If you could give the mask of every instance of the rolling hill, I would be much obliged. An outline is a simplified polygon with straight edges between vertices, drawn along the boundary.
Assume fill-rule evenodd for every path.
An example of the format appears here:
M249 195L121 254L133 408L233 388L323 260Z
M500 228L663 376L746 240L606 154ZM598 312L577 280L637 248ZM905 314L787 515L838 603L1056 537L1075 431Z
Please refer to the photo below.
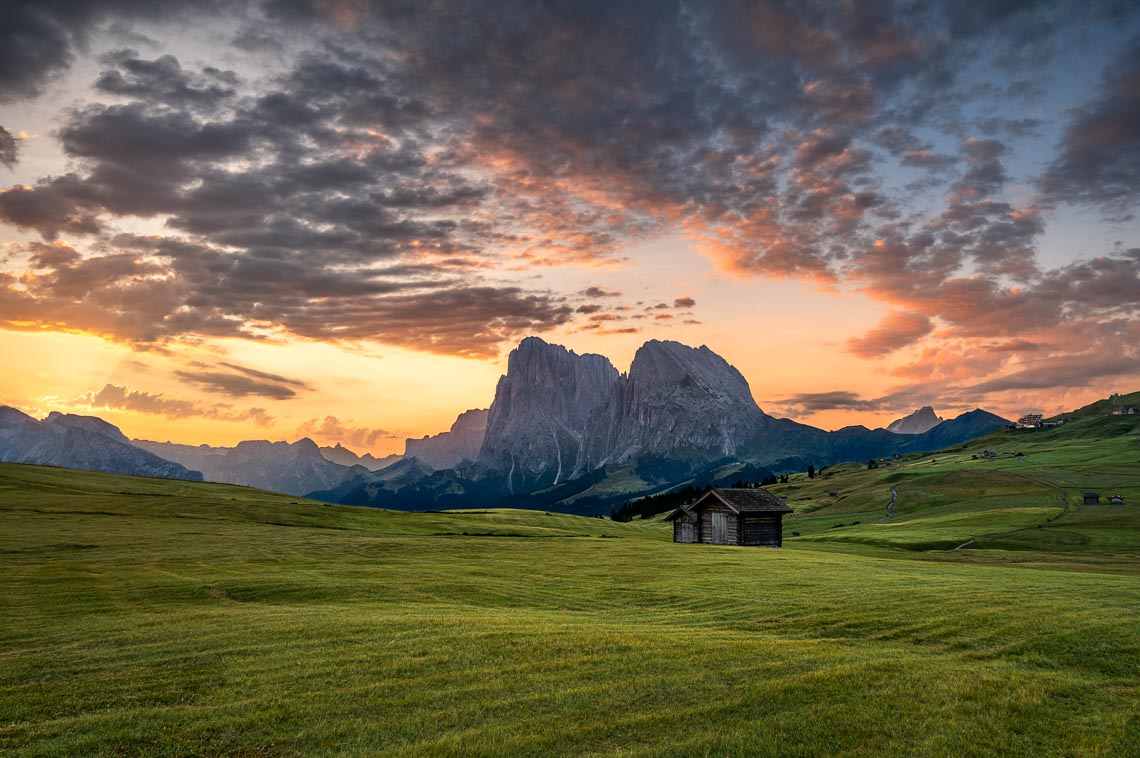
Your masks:
M1140 596L1136 504L1096 511L1102 521L1065 522L1080 506L1055 520L1057 533L1085 534L1088 541L1023 540L1022 509L1043 523L1075 489L1126 474L1135 429L1110 440L1089 433L1078 446L1055 431L1001 437L1026 457L971 458L998 439L876 470L832 468L813 481L796 476L782 492L798 511L785 528L802 531L781 550L673 544L666 525L654 518L629 523L520 510L409 513L338 506L240 487L82 472L0 463L0 604L7 620L0 628L0 752L31 755L136 754L548 755L561 754L1126 754L1140 737ZM890 485L898 487L901 538L870 529ZM1003 535L966 550L934 549L952 537ZM1113 478L1129 494L1136 484Z

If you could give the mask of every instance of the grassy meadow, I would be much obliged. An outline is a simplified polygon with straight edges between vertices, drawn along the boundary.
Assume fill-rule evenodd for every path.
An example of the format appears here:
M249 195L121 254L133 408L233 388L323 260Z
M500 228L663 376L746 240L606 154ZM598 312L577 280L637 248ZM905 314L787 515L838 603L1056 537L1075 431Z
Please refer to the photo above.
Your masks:
M1088 449L1077 468L1049 452L1048 433L1016 444L1034 452L977 463L969 449L877 470L839 466L812 480L796 476L781 492L799 512L786 521L784 550L672 544L669 526L659 519L620 522L532 512L401 513L328 505L232 486L163 481L0 463L0 753L19 755L793 755L1136 755L1140 741L1140 573L1138 566L1140 483L1120 462L1136 447ZM1130 498L1127 507L1095 510L1074 503L1074 495L1103 469ZM899 489L898 516L879 523L890 485ZM959 551L938 548L968 538L976 543Z

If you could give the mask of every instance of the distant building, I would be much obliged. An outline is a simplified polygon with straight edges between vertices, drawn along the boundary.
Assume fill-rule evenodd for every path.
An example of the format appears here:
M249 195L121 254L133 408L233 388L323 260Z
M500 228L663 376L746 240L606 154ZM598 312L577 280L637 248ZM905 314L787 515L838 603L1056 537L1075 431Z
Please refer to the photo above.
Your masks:
M667 517L674 525L674 541L684 543L700 543L751 546L782 547L782 516L794 511L764 489L739 489L719 488L708 491L691 505L681 507Z
M1035 429L1041 426L1043 419L1043 414L1026 414L1017 421L1016 426L1020 429Z
M1120 494L1113 494L1109 496L1109 503L1112 505L1124 505L1124 497Z
M1083 492L1083 503L1086 505L1100 505L1100 494L1095 492Z
M998 458L998 451L991 449L986 449L983 454L985 458Z
M1139 412L1137 408L1132 406L1125 407L1118 407L1113 409L1113 415L1135 415Z

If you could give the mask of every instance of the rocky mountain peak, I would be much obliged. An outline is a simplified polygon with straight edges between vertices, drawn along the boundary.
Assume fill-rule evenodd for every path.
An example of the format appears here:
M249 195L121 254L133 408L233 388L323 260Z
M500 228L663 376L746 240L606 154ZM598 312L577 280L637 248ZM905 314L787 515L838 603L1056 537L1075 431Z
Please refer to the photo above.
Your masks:
M899 434L922 434L940 424L944 419L936 415L931 405L923 407L904 417L891 422L887 427L887 431Z
M587 429L586 440L576 468L581 473L606 464L622 463L645 456L697 462L736 455L752 444L758 420L765 416L754 401L747 381L738 370L706 346L693 348L677 342L652 340L646 343L636 353L629 372L618 381L606 406L591 416Z
M487 414L486 431L478 458L480 466L506 474L508 490L541 481L555 483L568 477L574 467L586 422L591 412L607 401L619 373L605 357L592 354L579 355L559 345L552 345L537 337L527 337L509 355L507 372L498 382L494 400Z
M703 391L749 405L754 405L748 382L739 371L720 356L706 346L693 348L674 341L651 340L645 343L635 354L628 377L631 382L675 384L682 390L687 382L695 382Z
M54 410L44 419L45 423L82 429L104 436L124 444L131 444L130 440L122 433L120 429L112 424L97 417L72 414L64 414Z

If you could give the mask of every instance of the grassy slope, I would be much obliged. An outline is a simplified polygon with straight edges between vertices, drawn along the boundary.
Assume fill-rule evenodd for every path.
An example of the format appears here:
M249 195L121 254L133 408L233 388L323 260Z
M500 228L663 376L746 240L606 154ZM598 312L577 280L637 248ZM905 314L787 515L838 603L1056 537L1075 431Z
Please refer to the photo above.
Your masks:
M841 542L900 547L915 550L947 549L968 543L967 548L1029 551L1021 559L1032 560L1038 552L1079 554L1087 561L1106 560L1140 570L1140 441L1137 418L1115 418L1093 414L1067 425L1048 431L998 432L949 451L895 461L891 467L868 470L865 464L833 467L811 481L799 474L788 484L770 488L798 511L785 521L786 532L799 531L801 541ZM1125 495L1127 507L1083 506L1081 493L1089 489L1101 492L1103 504L1111 492ZM892 486L899 492L893 519L885 516ZM998 458L981 457L986 449L997 451Z
M0 753L64 755L110 753L165 755L338 753L347 754L696 754L1125 755L1140 742L1140 587L1135 574L1067 570L1063 561L1033 571L1000 565L941 562L869 545L795 541L784 551L672 544L662 522L625 524L520 511L450 514L410 514L331 506L224 485L195 485L0 463Z

